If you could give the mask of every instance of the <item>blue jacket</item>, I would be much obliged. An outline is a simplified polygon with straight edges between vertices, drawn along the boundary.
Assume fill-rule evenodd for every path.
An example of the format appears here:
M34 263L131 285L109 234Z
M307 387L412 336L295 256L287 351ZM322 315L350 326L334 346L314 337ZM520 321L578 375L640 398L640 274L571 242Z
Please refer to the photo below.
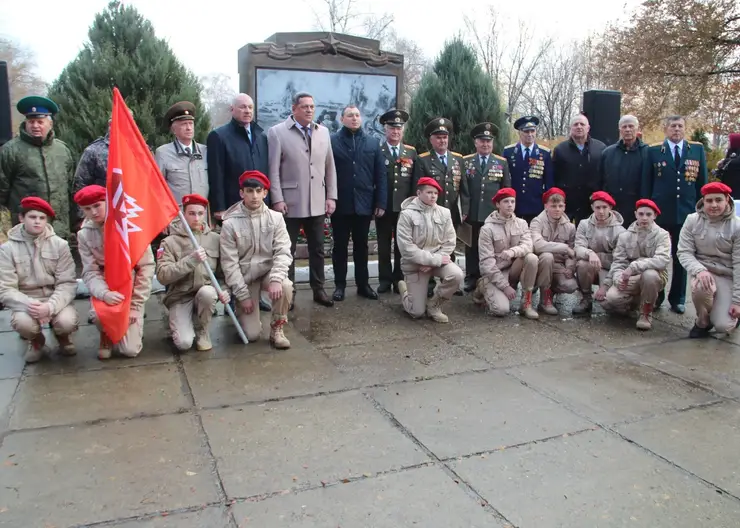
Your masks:
M337 201L335 214L342 215L354 214L367 216L372 215L375 208L387 209L387 183L385 161L379 142L376 138L368 135L360 129L354 135L347 127L342 127L339 131L331 135L331 141L337 175Z
M252 142L250 145L245 128L232 118L230 122L210 132L207 139L207 160L209 183L209 201L212 212L224 211L240 200L238 179L245 170L258 170L269 177L268 170L268 148L267 137L262 128L254 122L251 123Z
M523 159L523 147L520 142L505 147L503 157L507 160L511 177L511 186L516 192L516 216L531 215L536 215L543 212L542 195L545 191L553 186L553 165L549 148L535 144L530 149L530 165L525 165Z
M663 228L673 228L682 226L687 216L695 211L697 202L701 196L700 189L708 180L705 151L701 143L684 140L679 168L675 169L675 162L667 140L661 143L651 144L648 148L647 161L643 164L642 197L652 199L661 211L661 215L657 219L657 223Z

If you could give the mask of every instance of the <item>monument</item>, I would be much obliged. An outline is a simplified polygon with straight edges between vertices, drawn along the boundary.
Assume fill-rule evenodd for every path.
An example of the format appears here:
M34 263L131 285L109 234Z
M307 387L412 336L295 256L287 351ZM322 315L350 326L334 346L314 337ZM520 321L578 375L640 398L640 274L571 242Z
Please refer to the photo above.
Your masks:
M356 104L363 117L363 126L366 132L381 137L385 135L376 118L395 106L403 91L403 55L380 50L380 41L347 35L322 32L303 33L276 33L261 43L250 43L241 48L238 55L240 82L240 91L252 95L255 102L255 119L265 130L290 116L292 97L299 92L308 92L314 96L316 107L315 120L335 133L341 125L339 120L342 109L348 104Z

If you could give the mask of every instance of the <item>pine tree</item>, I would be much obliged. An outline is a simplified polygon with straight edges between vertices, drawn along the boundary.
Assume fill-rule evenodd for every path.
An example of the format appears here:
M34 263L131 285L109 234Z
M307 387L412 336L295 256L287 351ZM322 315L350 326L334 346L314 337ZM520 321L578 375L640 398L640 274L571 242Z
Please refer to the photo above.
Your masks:
M482 122L491 122L499 127L499 135L494 144L494 151L500 154L508 141L509 127L503 112L498 92L477 61L474 51L460 39L457 38L446 44L431 70L424 74L410 105L410 119L407 126L406 141L414 145L420 153L429 149L428 139L424 135L424 128L434 117L444 117L452 120L454 131L450 138L449 149L464 154L475 152L474 142L470 135L473 126Z
M692 132L690 139L692 141L696 141L702 143L707 154L711 152L710 144L709 139L706 132L703 128L697 128Z
M183 66L163 39L157 38L152 24L141 16L135 8L121 5L120 1L112 1L102 13L97 14L88 34L89 41L75 59L68 64L50 88L49 95L61 108L55 120L55 129L59 137L66 142L77 156L95 139L105 134L112 109L112 88L117 85L132 112L138 126L150 147L155 148L172 140L168 123L164 123L164 114L173 103L184 100L194 103L197 109L195 140L203 143L210 128L208 114L200 99L201 87L197 78Z

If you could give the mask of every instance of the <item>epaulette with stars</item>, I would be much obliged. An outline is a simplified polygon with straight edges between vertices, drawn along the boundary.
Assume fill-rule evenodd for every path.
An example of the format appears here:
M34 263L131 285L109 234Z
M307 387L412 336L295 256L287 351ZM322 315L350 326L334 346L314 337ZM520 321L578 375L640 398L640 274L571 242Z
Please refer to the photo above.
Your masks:
M431 152L427 151L419 155L419 157L427 157L431 154L429 153Z
M467 159L465 160L472 158L476 156L476 154L474 153L472 154L470 154L463 157L463 159Z
M454 156L462 157L462 155L460 153L452 151L449 151L451 155L452 154Z
M412 150L416 151L415 147L411 145L405 144L403 144L404 147L410 150Z
M495 158L499 160L506 161L506 158L502 156L498 155L494 153L495 154L492 154L494 158Z
M517 143L513 143L513 144L508 145L504 147L505 149L514 148L516 147Z
M655 143L649 145L649 147L659 147L663 145L663 141Z
M549 153L552 150L548 147L543 145L537 145L537 147L541 150Z

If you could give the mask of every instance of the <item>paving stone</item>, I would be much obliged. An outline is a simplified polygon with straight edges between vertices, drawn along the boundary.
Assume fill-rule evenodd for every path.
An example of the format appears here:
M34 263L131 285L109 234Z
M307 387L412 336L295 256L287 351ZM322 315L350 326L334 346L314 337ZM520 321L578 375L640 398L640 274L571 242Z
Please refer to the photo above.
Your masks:
M398 385L372 390L371 395L420 441L440 458L446 458L485 451L532 441L583 429L593 425L531 390L501 371L477 374L464 374L450 378Z
M19 382L17 379L7 379L5 380L0 380L0 434L6 430L6 426L9 420L11 402Z
M21 429L70 424L101 419L116 419L146 414L168 413L188 408L190 404L183 391L180 375L175 365L124 368L94 372L82 372L62 375L30 376L23 379L15 402L10 428Z
M618 348L638 346L652 343L668 341L681 336L674 327L657 320L653 320L653 329L649 331L640 331L635 328L637 317L621 317L608 315L587 317L571 317L563 318L541 315L541 322L600 346L607 348Z
M543 528L582 528L635 526L657 528L704 526L735 528L740 517L740 502L722 496L700 482L668 464L646 453L639 448L602 431L595 431L491 454L485 459L474 457L451 464L458 474L516 526Z
M203 422L214 454L218 461L219 471L229 497L247 497L307 486L320 486L322 481L329 483L360 476L419 464L428 460L427 456L412 442L392 426L361 394L352 392L335 395L210 411L203 413Z
M684 331L676 330L683 333L681 334L688 336L688 331L693 326L696 319L696 311L694 306L688 298L684 314L678 314L670 310L670 304L666 301L662 307L654 312L653 315L654 319L685 329Z
M199 511L177 514L171 514L164 516L159 516L146 520L125 522L121 524L113 524L117 528L230 528L233 526L230 522L230 514L222 508L218 507L209 507Z
M0 473L1 509L8 508L0 516L0 526L69 526L132 517L148 513L204 505L218 500L217 490L204 444L192 416L184 414L61 429L57 428L11 434L4 438L0 451L0 460L4 461Z
M258 527L305 528L351 527L394 528L418 526L428 528L483 528L504 527L501 523L461 490L457 484L436 467L425 467L300 493L279 496L259 502L246 502L237 504L233 509L239 528Z
M463 348L452 345L433 335L426 335L424 339L410 340L406 339L388 340L379 347L377 343L341 346L322 350L324 354L345 374L362 386L431 377L479 369L489 368L488 364L472 355Z
M6 379L19 378L23 371L25 364L23 357L26 347L26 342L20 339L18 335L14 332L2 332L0 335L0 341L2 345L0 352L0 379Z
M643 418L671 410L715 401L719 398L710 393L687 384L650 368L633 364L611 355L602 354L595 356L568 358L533 366L511 369L513 374L535 388L543 390L599 423L612 423Z
M618 429L625 436L676 464L740 498L740 461L737 456L737 446L740 446L740 405L734 402L726 402L721 404L658 417L641 422L623 426Z

